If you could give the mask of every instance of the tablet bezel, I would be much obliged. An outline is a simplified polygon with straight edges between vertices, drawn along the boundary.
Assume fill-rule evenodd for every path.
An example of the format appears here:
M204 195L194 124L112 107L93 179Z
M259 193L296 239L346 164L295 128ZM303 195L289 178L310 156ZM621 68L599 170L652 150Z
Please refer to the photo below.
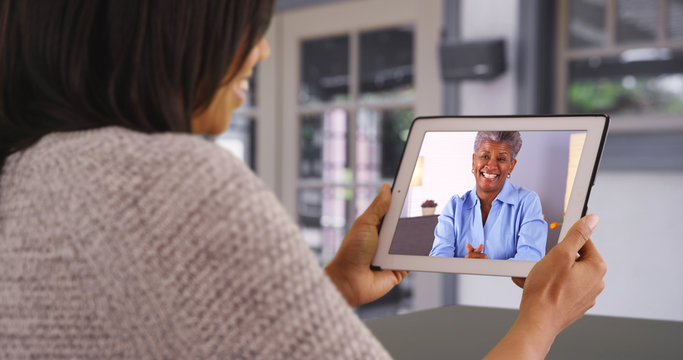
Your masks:
M406 255L390 254L389 251L414 169L426 132L460 131L586 131L586 136L566 212L560 233L559 242L563 239L572 224L585 215L591 188L594 182L608 129L609 116L601 114L587 114L585 115L552 115L478 116L442 116L418 117L413 121L392 188L392 200L379 231L378 247L372 262L374 268L383 269L507 276L526 277L536 262L532 261L494 260L435 257L417 255Z

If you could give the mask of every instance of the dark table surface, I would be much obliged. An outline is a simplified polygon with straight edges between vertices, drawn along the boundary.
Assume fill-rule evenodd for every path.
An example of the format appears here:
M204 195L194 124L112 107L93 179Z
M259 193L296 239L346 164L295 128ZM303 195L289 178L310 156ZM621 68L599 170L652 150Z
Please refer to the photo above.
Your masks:
M451 306L365 322L395 359L472 359L481 358L503 337L518 315L516 310L486 308L462 306ZM587 315L572 325L557 337L547 357L549 359L683 359L683 322L649 320Z

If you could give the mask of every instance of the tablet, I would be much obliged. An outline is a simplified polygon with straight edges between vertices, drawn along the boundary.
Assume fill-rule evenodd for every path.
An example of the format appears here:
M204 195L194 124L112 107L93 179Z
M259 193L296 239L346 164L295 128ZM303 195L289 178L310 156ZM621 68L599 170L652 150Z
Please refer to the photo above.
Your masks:
M536 262L563 238L572 224L585 215L590 191L597 171L610 119L605 115L544 115L540 116L496 116L420 117L413 121L393 186L391 203L380 228L378 247L372 263L373 267L385 269L525 277Z

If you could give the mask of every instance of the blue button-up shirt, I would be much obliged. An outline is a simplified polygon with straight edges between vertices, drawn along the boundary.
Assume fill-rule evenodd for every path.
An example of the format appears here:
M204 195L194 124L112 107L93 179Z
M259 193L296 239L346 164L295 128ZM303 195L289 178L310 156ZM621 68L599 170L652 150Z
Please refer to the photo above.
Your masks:
M548 226L543 219L540 199L536 193L522 187L518 187L507 181L493 202L485 225L482 226L481 203L476 193L476 188L465 193L462 197L454 196L444 208L434 232L435 237L430 256L463 257L467 254L466 244L471 244L474 249L483 244L483 253L487 254L488 259L504 259L534 261L540 260L545 254Z

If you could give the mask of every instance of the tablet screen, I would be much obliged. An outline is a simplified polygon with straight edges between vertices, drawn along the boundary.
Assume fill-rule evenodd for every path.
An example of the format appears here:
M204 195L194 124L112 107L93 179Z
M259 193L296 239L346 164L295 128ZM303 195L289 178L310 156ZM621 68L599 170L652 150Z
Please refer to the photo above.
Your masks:
M586 131L534 130L529 131L426 131L424 135L390 248L389 254L422 256L534 261L540 260L558 241L586 136Z

